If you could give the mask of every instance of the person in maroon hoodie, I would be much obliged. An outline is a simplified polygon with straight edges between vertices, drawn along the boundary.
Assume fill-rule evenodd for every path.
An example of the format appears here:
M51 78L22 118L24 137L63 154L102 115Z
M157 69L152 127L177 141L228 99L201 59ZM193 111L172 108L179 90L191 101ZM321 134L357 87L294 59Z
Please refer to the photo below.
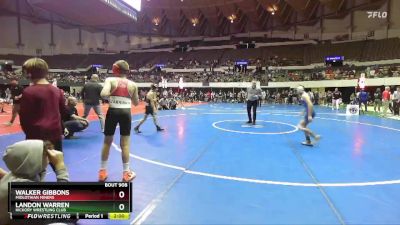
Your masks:
M48 71L48 64L43 59L37 58L30 58L22 66L23 71L32 82L32 85L24 89L20 104L20 124L26 136L26 139L38 139L51 142L57 150L62 151L62 137L63 133L62 120L62 116L66 115L67 110L63 91L49 83L46 78Z

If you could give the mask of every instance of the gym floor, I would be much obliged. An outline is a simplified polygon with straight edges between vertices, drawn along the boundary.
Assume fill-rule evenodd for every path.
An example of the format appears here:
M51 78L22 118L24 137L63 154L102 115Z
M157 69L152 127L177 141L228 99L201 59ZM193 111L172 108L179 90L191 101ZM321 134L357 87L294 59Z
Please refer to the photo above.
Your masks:
M316 107L317 115L310 128L323 137L314 147L303 146L304 134L295 128L301 118L301 106L265 105L258 109L257 126L246 126L247 116L244 104L221 104L196 105L174 111L159 111L159 121L165 131L158 134L150 117L142 127L142 134L131 134L131 166L138 175L133 182L133 211L129 224L321 224L400 224L400 150L397 143L400 130L400 121L369 116L349 117L342 111L337 112L325 107ZM78 139L64 141L65 162L69 169L71 181L96 181L100 162L100 151L103 140L98 121L92 121L88 129L81 133L77 133ZM116 134L109 161L109 181L120 181L122 174L122 167L118 136ZM0 137L0 155L4 152L6 146L25 138L22 133L4 132L6 128L2 127L3 133ZM78 224L128 224L124 221L81 220ZM137 123L142 117L139 110L134 116L133 125ZM49 181L56 179L49 168ZM0 161L0 167L5 168L4 162Z

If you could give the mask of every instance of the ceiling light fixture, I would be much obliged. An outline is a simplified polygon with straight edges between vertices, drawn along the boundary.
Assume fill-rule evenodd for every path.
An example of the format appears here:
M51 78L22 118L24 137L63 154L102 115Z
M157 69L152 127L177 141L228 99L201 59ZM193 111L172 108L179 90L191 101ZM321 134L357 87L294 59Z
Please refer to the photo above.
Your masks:
M270 5L272 6L268 6L267 11L271 13L271 15L275 15L276 11L277 13L278 7L275 5Z
M235 14L233 14L227 17L230 21L232 23L234 23L234 20L237 18Z
M155 17L154 19L153 17L152 23L156 26L158 26L160 23L160 18L159 17Z
M194 28L199 22L199 19L197 18L192 18L191 21Z

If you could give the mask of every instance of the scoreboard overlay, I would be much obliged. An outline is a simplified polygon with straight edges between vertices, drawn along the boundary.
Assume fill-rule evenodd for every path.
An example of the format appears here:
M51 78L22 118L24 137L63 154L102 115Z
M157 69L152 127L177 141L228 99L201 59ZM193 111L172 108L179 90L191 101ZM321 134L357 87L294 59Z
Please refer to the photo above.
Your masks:
M132 211L132 188L131 183L123 182L46 182L34 183L26 182L9 182L9 199L8 210L11 219L118 219L120 220L129 219Z

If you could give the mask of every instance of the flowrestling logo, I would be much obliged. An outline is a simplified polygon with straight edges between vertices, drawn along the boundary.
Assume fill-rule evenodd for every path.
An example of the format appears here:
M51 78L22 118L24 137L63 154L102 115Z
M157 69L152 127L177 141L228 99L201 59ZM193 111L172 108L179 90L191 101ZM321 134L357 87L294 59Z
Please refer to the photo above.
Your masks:
M354 116L359 115L359 106L357 105L350 105L350 104L346 106L346 115L350 116Z
M349 110L351 114L355 115L358 114L358 110L359 112L358 108L354 107L351 107Z
M367 11L368 18L372 18L372 19L374 18L383 19L387 18L388 14L386 11L380 12L382 11Z

